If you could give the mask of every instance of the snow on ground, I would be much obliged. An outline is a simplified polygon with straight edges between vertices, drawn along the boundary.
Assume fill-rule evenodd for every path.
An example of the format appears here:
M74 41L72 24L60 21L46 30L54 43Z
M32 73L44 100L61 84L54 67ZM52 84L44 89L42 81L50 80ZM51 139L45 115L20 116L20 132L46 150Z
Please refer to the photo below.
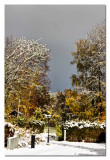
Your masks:
M52 141L51 140L50 145L46 145L46 142L41 142L38 144L36 144L35 148L31 148L31 146L30 146L23 148L17 148L13 150L5 149L5 154L6 156L11 155L41 155L41 156L44 155L79 155L77 156L86 155L106 155L105 144L103 143L92 143L76 142L59 141Z

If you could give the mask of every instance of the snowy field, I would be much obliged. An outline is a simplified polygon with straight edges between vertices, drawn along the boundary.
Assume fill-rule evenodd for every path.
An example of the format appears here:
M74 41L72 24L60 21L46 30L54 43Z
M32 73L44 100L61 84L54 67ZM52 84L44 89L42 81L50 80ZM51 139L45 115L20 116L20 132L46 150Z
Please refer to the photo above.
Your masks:
M17 148L12 150L6 149L5 150L5 154L6 156L17 155L30 155L34 156L41 155L41 156L46 155L67 155L80 156L84 156L88 155L89 156L93 155L97 156L101 155L102 156L106 155L106 147L104 143L92 143L76 142L59 141L52 141L51 140L50 145L46 145L46 142L41 142L41 143L36 145L35 148L31 148L31 146L29 146L25 148Z

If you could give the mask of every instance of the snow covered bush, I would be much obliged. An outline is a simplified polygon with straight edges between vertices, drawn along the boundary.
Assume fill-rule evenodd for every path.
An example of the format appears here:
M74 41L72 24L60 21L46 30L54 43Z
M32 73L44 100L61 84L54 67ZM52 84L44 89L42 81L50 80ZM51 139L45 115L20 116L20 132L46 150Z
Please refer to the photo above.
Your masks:
M35 117L28 118L26 117L17 117L17 118L14 123L15 124L17 124L15 125L21 128L25 128L29 129L33 131L37 130L38 133L42 133L44 130L44 123L45 125L44 121L36 120Z
M104 122L102 123L97 122L83 121L78 122L77 120L77 122L73 121L69 121L71 122L66 122L67 130L67 140L70 141L81 141L83 140L87 142L105 142L105 130L106 126Z
M23 127L27 127L25 126L29 123L28 118L20 116L16 118L14 122L14 124L15 124L20 127L22 128Z
M77 127L80 129L82 128L86 128L90 127L95 128L93 127L97 128L101 128L104 129L106 126L105 122L101 123L97 121L93 122L87 121L82 121L84 120L80 121L66 121L66 123L64 124L66 124L68 128Z
M29 122L29 125L32 129L34 132L37 128L38 132L39 133L43 133L44 129L44 125L45 125L44 121L34 120L33 120Z

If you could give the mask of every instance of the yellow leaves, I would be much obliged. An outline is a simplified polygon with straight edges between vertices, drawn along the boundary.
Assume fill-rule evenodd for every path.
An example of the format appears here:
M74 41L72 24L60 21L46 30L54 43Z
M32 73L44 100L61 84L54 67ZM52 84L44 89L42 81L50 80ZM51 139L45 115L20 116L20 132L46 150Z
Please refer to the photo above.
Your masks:
M8 104L5 108L5 113L10 113L11 111L11 106L9 105Z
M105 111L106 103L103 96L102 92L97 92L95 98L96 96L96 100L94 97L94 106L92 106L91 99L88 98L87 95L78 93L74 94L74 91L70 90L68 91L67 89L66 93L65 104L69 106L69 108L72 112L74 114L79 116L79 118L82 118L90 120L94 119L95 117L101 120L102 121L104 121L105 117Z
M101 94L97 93L96 92L96 96L99 96Z
M52 118L56 119L60 117L60 116L59 112L53 112L53 114Z
M51 115L51 111L46 111L48 112L46 113Z
M106 107L106 101L102 101L103 107Z
M68 105L70 103L74 103L75 101L76 100L72 97L69 97L68 99L67 97L65 103L66 101L66 105Z
M96 95L98 97L102 95L102 92L97 92Z
M73 97L66 98L65 104L69 106L69 108L73 113L77 115L79 111L79 106L76 102L75 98L72 96ZM78 98L80 98L79 96Z
M31 109L35 109L35 106L32 105L27 108Z
M102 103L103 102L98 103L97 107L98 106L99 108L102 104Z
M42 116L43 117L41 108L36 108L35 113L36 119L40 120L41 118L42 120Z
M87 51L90 50L90 46L88 41L86 40L81 39L75 43L75 45L77 48L77 54L81 55L86 54ZM71 54L74 56L76 54Z
M100 121L103 122L106 120L106 116L105 112L103 112L101 118L100 116Z
M55 115L55 118L59 118L60 116L59 115Z
M77 101L81 100L81 96L78 95L76 99Z

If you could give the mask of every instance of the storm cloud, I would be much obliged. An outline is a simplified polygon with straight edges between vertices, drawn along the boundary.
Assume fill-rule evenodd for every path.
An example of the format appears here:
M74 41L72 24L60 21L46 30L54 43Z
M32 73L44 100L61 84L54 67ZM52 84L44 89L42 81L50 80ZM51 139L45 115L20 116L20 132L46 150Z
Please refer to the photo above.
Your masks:
M66 88L72 88L70 76L73 74L77 73L76 67L70 64L73 58L70 53L71 51L75 51L75 44L74 46L75 41L81 38L85 38L87 33L91 30L93 26L99 23L105 19L105 14L106 6L104 5L6 5L5 8L5 37L12 35L13 37L18 38L19 38L23 36L27 38L28 39L35 39L43 38L39 41L46 45L47 43L48 48L51 50L50 53L52 57L52 59L50 62L50 70L49 75L51 82L51 91L54 92L61 90L62 91Z

